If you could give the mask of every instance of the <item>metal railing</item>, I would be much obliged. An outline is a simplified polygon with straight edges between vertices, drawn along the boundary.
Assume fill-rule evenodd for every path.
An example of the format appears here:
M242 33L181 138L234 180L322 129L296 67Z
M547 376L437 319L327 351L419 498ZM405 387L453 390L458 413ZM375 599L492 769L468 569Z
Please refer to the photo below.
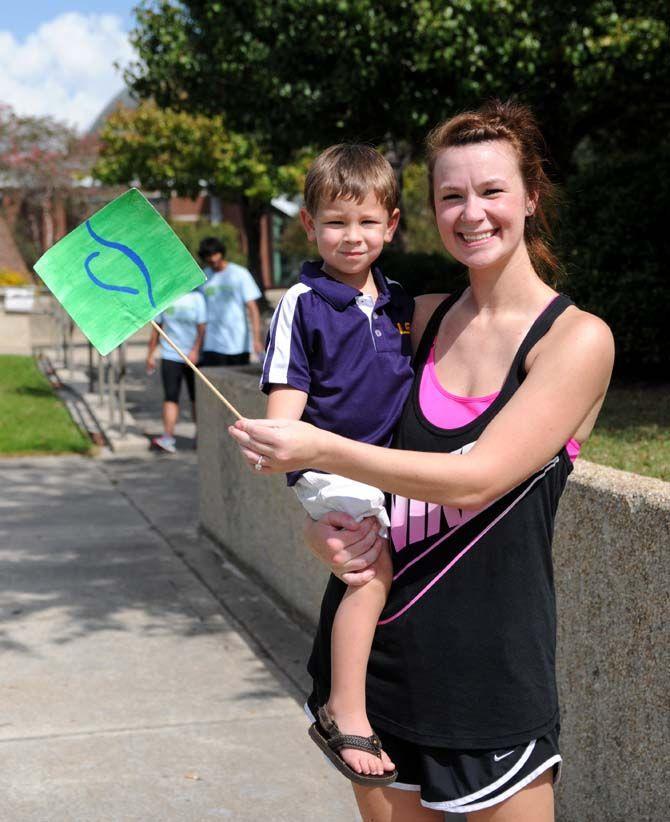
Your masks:
M93 359L97 358L98 406L103 407L106 401L108 408L109 426L117 427L117 416L119 436L123 438L126 434L126 349L125 342L104 358L89 344L89 356ZM90 390L93 394L92 381L94 370L90 369Z
M54 368L70 372L83 372L86 376L89 394L97 394L99 409L106 406L109 425L117 429L121 438L126 437L126 385L127 367L126 344L122 344L108 355L103 358L75 327L69 316L47 289L38 289L36 293L33 311L30 316L34 353L48 356Z

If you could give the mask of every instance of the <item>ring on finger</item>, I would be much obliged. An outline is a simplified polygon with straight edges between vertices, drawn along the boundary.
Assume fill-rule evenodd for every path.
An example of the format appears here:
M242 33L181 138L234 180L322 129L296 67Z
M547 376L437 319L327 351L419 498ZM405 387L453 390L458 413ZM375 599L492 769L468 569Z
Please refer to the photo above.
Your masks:
M263 462L264 458L262 454L258 459L254 466L255 470L259 471L262 470L263 466Z

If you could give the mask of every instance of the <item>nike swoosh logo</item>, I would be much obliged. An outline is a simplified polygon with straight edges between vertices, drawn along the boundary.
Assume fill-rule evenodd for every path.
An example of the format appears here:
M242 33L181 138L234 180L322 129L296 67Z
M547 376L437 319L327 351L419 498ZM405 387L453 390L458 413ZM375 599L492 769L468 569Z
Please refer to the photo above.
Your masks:
M504 754L499 756L496 754L494 754L494 761L497 762L505 758L513 753L514 753L514 749Z

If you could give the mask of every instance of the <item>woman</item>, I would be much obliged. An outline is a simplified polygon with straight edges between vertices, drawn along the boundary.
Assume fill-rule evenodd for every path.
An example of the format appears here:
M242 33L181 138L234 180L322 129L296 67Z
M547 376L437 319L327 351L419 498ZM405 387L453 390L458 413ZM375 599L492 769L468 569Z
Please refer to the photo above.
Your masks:
M376 633L368 670L368 709L371 721L400 774L391 788L354 789L364 820L440 820L444 811L467 814L469 822L549 822L554 819L552 782L559 776L558 713L554 666L555 616L551 547L555 511L580 445L588 438L604 398L613 365L613 340L607 325L555 292L547 282L558 269L547 241L553 188L542 167L542 139L530 110L517 104L493 102L441 124L427 139L431 199L444 247L468 268L469 286L456 294L419 297L413 322L415 384L398 426L393 450L356 443L298 422L245 420L230 429L248 461L265 473L311 467L343 475L390 491L394 582ZM316 681L311 710L328 699L330 621L345 586L332 578L325 595L310 669ZM325 560L331 548L366 549L374 534L352 531L333 542L332 520L312 529L312 542Z

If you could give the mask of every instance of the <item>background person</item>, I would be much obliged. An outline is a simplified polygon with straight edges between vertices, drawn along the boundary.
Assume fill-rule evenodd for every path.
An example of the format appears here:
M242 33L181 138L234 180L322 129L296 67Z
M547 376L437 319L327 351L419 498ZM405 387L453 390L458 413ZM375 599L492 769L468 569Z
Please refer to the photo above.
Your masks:
M257 355L261 355L264 349L261 337L261 321L257 301L262 295L252 275L246 268L225 259L226 247L218 238L208 237L201 241L198 253L205 265L204 271L207 281L202 288L207 304L208 320L201 361L201 366L242 365L249 363L251 349Z
M196 421L194 374L177 353L164 339L160 337L161 355L161 375L164 392L164 399L162 412L163 424L163 432L161 436L153 438L151 442L154 447L169 453L176 453L175 427L179 416L179 403L182 381L185 380L191 404L192 418ZM182 296L172 305L157 316L156 322L194 364L198 363L206 326L207 313L205 300L202 294L196 290ZM146 361L146 368L148 375L155 371L155 350L159 341L159 333L152 328Z
M544 144L532 114L524 105L494 102L443 123L427 138L430 193L444 247L469 269L469 287L450 295L428 295L417 299L413 325L415 380L391 450L353 441L298 421L244 420L229 428L252 468L263 457L260 474L311 467L343 475L390 491L393 583L375 635L367 676L368 714L400 776L390 788L354 788L364 821L439 822L444 811L467 814L468 822L554 822L552 783L559 775L559 715L555 673L556 620L551 551L555 512L580 444L588 438L604 399L613 366L614 348L611 332L601 320L580 310L541 278L556 272L556 261L549 247L552 186L543 168ZM334 614L347 587L332 576L324 598L310 669L315 687L309 706L319 705L329 690L330 636ZM325 559L331 556L333 513L314 546Z

